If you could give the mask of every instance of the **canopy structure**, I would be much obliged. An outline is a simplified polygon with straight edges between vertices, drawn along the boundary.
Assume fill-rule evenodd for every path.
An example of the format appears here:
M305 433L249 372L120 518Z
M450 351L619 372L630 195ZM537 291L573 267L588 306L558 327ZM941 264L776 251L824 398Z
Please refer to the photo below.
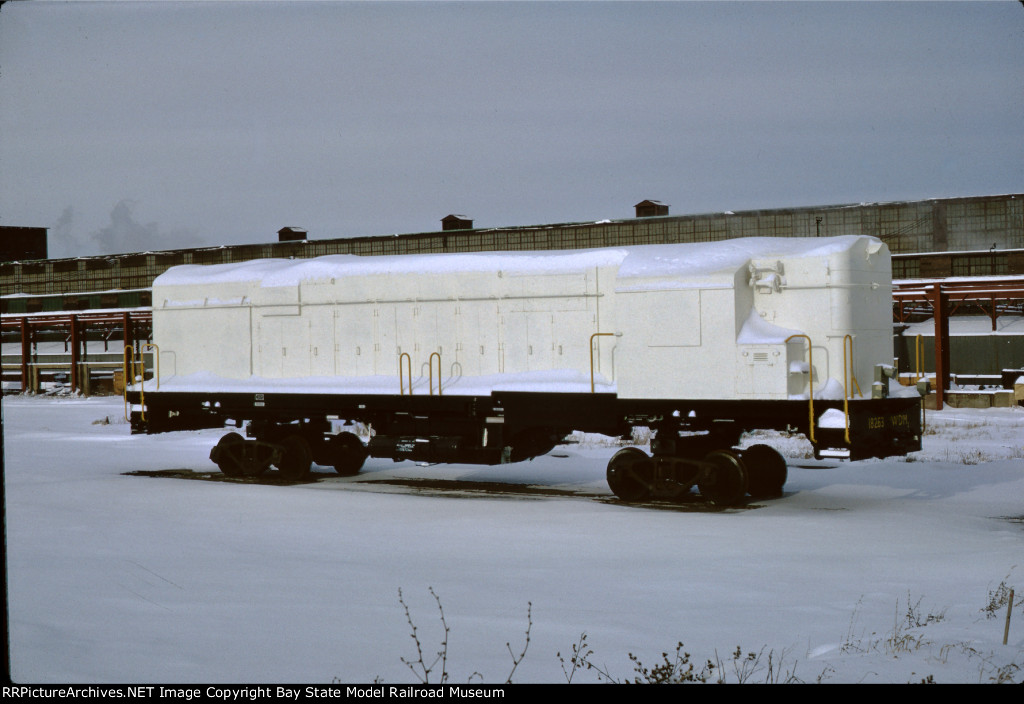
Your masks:
M63 338L70 356L67 366L72 390L88 393L87 372L83 373L83 365L87 364L85 341L88 335L102 340L105 344L116 340L115 351L120 354L125 348L152 337L152 311L145 309L5 315L0 323L0 328L5 332L17 331L20 337L20 374L22 391L31 389L32 347L34 342L46 336Z
M1024 276L1002 278L990 277L903 281L893 282L894 321L907 322L911 314L920 312L922 306L929 309L935 325L935 357L937 406L941 408L945 400L945 392L950 387L949 317L968 307L979 307L992 319L992 330L996 331L996 319L1001 314L1014 313L1019 315L1024 302Z

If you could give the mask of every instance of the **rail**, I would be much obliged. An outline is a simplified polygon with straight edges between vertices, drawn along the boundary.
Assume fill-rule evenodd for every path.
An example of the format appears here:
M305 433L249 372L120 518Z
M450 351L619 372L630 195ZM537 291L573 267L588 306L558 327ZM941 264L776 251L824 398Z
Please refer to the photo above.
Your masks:
M812 444L816 444L814 429L813 387L813 375L814 371L813 364L813 344L809 336L805 334L795 334L788 337L785 341L787 344L795 338L802 338L807 340L808 348L808 360L809 408L809 439Z

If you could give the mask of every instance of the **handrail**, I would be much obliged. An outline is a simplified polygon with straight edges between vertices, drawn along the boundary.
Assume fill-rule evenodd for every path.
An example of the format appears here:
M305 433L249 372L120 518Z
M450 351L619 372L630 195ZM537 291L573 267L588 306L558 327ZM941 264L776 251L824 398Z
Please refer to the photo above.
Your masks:
M123 383L124 387L123 391L124 409L125 420L130 422L130 415L128 399L127 397L129 384L129 380L134 381L135 357L135 350L133 345L125 345L122 353L123 373ZM131 353L131 363L129 366L129 350Z
M160 386L160 355L159 346L153 343L145 343L142 350L151 349L155 350L155 377L157 386L156 389L159 390ZM140 357L142 362L143 374L143 381L144 379L144 357Z
M442 381L442 367L441 356L439 352L432 352L428 359L429 371L429 389L430 395L433 395L433 360L435 356L437 357L438 379L438 396L442 395L441 383ZM411 381L410 383L410 393L411 391Z
M404 384L405 380L402 375L403 367L403 358L408 361L408 371L409 393L410 397L412 394L412 383L411 374L412 370L411 357L408 353L402 352L399 356L399 367L400 389L400 395L405 395L405 388Z
M857 389L858 395L863 396L858 383L857 383L853 367L853 342L852 335L846 334L843 340L843 366L844 378L843 382L844 396L844 406L843 406L845 430L844 434L845 442L850 445L849 426L849 416L848 401L850 396L849 389L849 381L852 380ZM849 359L847 356L847 341L849 344Z
M145 379L145 361L144 354L140 354L136 363L135 349L133 345L125 345L122 362L124 378L124 397L125 419L130 422L130 413L127 395L129 385L134 385L137 370L138 371L140 400L140 419L145 421L144 383ZM156 369L155 377L158 391L160 387L160 364L159 359L160 355L159 346L153 343L144 343L142 350L151 349L155 351Z
M844 380L845 382L846 354L846 343L849 342L849 362L850 378L856 388L858 397L863 398L863 394L855 375L853 349L853 338L851 334L847 334L844 338Z
M590 369L591 389L591 393L595 393L594 355L594 338L602 336L615 336L615 333L602 333L598 332L591 335L589 340L590 354Z
M814 429L813 390L813 375L814 371L813 364L813 351L812 353L813 344L809 336L805 334L795 334L786 338L785 342L788 343L795 338L802 338L807 340L808 346L808 366L809 370L808 374L809 392L809 439L812 444L816 444Z
M130 422L130 410L127 395L129 386L134 384L137 371L139 380L140 417L142 421L146 420L145 410L144 389L145 367L144 355L140 354L137 362L134 345L126 345L123 352L124 396L125 418ZM152 348L156 350L157 366L157 389L159 389L159 347L152 343L146 343L142 349Z

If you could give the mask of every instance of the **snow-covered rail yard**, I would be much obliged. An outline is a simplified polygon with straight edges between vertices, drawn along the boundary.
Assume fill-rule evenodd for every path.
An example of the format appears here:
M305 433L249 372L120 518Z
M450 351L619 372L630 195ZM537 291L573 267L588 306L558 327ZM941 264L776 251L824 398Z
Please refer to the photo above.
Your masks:
M1002 646L1006 586L1024 594L1024 409L950 410L928 414L924 450L902 459L815 463L799 438L776 438L790 466L783 497L723 511L654 510L617 504L605 482L605 463L615 448L589 437L530 462L492 467L457 465L426 467L371 458L357 478L338 477L329 467L314 467L315 482L285 485L190 481L132 476L128 472L215 471L208 450L227 429L130 436L121 399L4 398L3 409L11 674L15 682L326 682L417 682L401 657L416 659L399 588L427 652L436 651L443 635L433 588L450 628L447 669L454 684L480 673L485 681L504 681L512 665L507 643L519 653L530 618L529 650L515 673L515 682L566 682L562 663L584 632L594 661L619 680L635 676L628 652L650 667L681 640L696 663L721 659L729 682L743 676L732 667L735 648L763 655L749 682L792 676L806 682L983 682L1024 677L1024 609L1015 607L1008 643ZM477 491L475 482L509 484L508 492ZM596 681L593 670L575 673L573 682ZM771 652L776 673L765 670Z

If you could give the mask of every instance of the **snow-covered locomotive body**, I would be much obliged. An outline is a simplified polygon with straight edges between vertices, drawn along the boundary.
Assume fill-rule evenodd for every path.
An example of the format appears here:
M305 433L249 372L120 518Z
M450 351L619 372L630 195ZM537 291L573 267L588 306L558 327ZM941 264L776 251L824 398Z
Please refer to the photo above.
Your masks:
M411 376L413 393L478 394L498 390L590 392L591 370L596 390L616 392L620 398L785 399L808 394L813 383L818 393L840 398L844 387L843 348L847 344L847 376L870 380L873 365L891 358L889 258L883 245L865 236L823 240L764 239L567 252L461 254L382 257L333 256L309 260L263 260L216 266L177 267L154 283L154 338L168 364L163 381L169 388L213 384L238 390L265 391L267 387L393 393Z
M730 502L745 492L757 473L733 447L744 429L794 427L851 456L896 454L920 447L916 407L902 399L869 399L875 366L892 362L890 254L881 242L865 236L818 239L754 238L711 243L642 246L578 251L440 254L373 257L340 256L173 268L153 282L153 337L161 359L160 389L135 389L132 399L147 406L132 417L135 430L151 432L249 421L249 442L234 434L214 450L213 458L227 472L258 472L272 465L301 475L313 460L350 471L368 454L397 459L497 463L540 455L571 430L627 434L637 424L656 428L655 458L628 453L609 464L609 481L620 497L636 498L701 484L702 492ZM377 433L366 448L349 433L333 434L334 418L371 424ZM767 489L778 490L781 458L760 450L755 463L773 465ZM698 430L699 441L681 440ZM830 422L819 420L831 408Z

